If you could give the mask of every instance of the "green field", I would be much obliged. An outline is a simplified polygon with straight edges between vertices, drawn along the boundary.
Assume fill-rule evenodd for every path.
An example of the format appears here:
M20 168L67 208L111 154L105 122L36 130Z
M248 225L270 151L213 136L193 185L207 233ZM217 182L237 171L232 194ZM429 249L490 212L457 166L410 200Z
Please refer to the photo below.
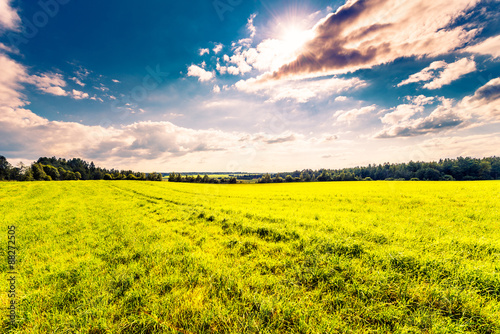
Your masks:
M10 328L5 309L9 302L6 292L1 294L2 313L0 332L23 333L462 333L500 333L500 182L346 182L245 185L212 185L159 182L119 181L62 181L50 182L0 183L0 214L4 236L0 237L2 285L7 291L7 226L16 226L17 261L17 328Z

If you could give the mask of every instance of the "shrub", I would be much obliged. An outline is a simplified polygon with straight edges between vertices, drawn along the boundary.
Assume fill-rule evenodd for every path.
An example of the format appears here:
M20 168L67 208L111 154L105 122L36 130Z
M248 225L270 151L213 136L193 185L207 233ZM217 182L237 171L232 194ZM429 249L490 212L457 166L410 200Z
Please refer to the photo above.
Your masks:
M420 181L420 179L418 178L411 178L410 182L411 181Z

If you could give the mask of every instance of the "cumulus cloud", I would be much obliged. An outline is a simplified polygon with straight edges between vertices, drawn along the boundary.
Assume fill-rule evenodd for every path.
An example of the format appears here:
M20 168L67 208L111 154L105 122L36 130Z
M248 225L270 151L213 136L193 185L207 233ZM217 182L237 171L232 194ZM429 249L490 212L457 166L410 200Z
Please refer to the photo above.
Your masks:
M24 97L19 91L22 87L23 82L27 76L27 72L25 67L19 64L0 52L0 106L18 107L25 105Z
M339 94L348 90L354 90L366 86L366 82L357 78L343 79L334 77L332 78L323 78L311 80L293 80L271 81L263 82L254 78L237 82L234 86L239 90L247 93L258 94L268 97L268 102L274 102L282 100L292 100L299 103L305 103L314 98L324 98L333 94Z
M408 117L404 117L401 121L395 124L391 127L382 131L375 136L378 138L405 137L414 136L438 132L450 128L454 128L462 124L464 121L453 108L453 100L449 99L442 99L442 105L438 106L429 116L416 119L408 119Z
M202 56L205 54L209 54L210 52L211 51L207 48L203 48L199 50L199 55Z
M484 122L500 122L500 78L496 78L491 80L486 84L477 90L474 95L464 97L457 107L463 117L468 118L475 118Z
M239 53L236 54L229 58L225 57L225 58L229 64L235 64L235 66L230 66L226 67L227 71L227 73L234 75L244 74L251 71L252 67L248 64L244 55Z
M217 45L213 48L213 52L216 54L217 54L222 51L224 45L220 43L219 44L215 44Z
M434 62L428 67L417 73L412 75L407 79L398 84L398 87L412 83L428 82L422 87L428 89L438 89L443 86L451 84L454 81L459 79L465 75L476 71L476 62L471 58L464 58L450 64L443 61Z
M19 16L16 10L12 8L11 3L14 1L10 0L0 0L0 32L2 29L7 30L15 30L18 28L21 21Z
M220 93L221 89L219 85L214 85L213 89L212 89L214 93Z
M54 95L59 96L65 96L69 94L61 87L66 87L66 83L64 80L62 75L57 73L46 73L39 75L33 75L27 78L26 82L31 84L35 86L39 90L45 93Z
M66 87L67 84L62 75L58 73L43 73L45 74L27 76L24 80L24 82L34 85L36 88L44 93L53 95L58 96L67 96L79 100L89 98L89 94L76 90L67 91L62 87Z
M294 133L270 134L260 133L253 135L241 132L229 132L212 129L193 129L178 126L170 122L139 122L124 126L111 127L89 126L73 122L50 121L33 113L29 110L21 108L0 107L0 151L12 158L34 159L39 156L52 156L69 157L76 156L102 163L102 165L114 167L139 165L150 170L151 166L168 170L175 168L185 168L186 164L182 162L183 157L191 156L191 168L195 163L192 158L208 157L216 168L223 169L224 163L220 159L234 159L245 152L256 154L257 150L263 154L272 151L271 156L283 151L282 145L286 145L302 137ZM27 142L25 138L37 138L37 140ZM308 144L301 140L302 145Z
M252 47L253 39L255 35L256 29L252 22L256 15L252 15L248 21L247 28L251 37L242 39L232 44L232 56L226 54L221 58L217 58L217 70L222 74L242 75L250 72L254 69L262 72L278 70L282 65L295 59L303 42L311 36L312 31L306 31L288 40L276 38L263 39L256 47Z
M431 80L437 76L436 72L441 69L445 68L447 65L447 63L443 61L437 61L432 63L421 71L417 73L413 74L407 79L398 84L397 86L400 87L408 84L422 82L426 82Z
M343 102L347 100L348 98L345 96L339 96L335 98L335 102Z
M298 57L289 63L283 65L269 77L274 78L315 73L344 73L391 62L400 57L417 57L442 55L461 47L477 36L478 30L465 25L451 25L475 6L480 0L449 0L445 1L425 0L404 1L396 0L350 0L334 13L329 15L319 22L314 29L315 37L304 45Z
M465 48L462 52L467 52L485 55L490 55L496 58L500 58L500 35L498 35L487 39L475 45Z
M25 106L28 103L21 91L24 87L24 84L30 84L34 86L43 93L58 96L67 96L79 100L89 98L89 94L76 90L66 91L64 88L67 84L62 75L58 73L44 73L37 75L29 75L26 67L13 60L7 56L0 53L0 106L13 108Z
M346 110L341 110L337 111L333 116L337 118L337 122L344 122L349 123L353 121L359 117L363 115L369 114L376 110L378 108L374 105L370 106L368 106L357 109L353 109L345 111Z
M230 157L238 156L242 150L242 146L259 146L259 151L264 152L271 146L278 152L282 151L279 146L301 136L289 132L281 134L260 134L256 137L243 132L227 132L211 129L204 130L181 127L168 122L140 122L128 125L115 127L89 126L73 122L51 121L39 116L24 107L29 103L21 92L25 83L32 84L43 92L59 94L55 89L66 86L62 75L55 73L48 73L30 76L25 67L0 53L0 151L12 158L34 159L39 156L53 156L70 157L75 156L102 162L106 165L113 167L136 165L148 168L152 163L160 167L167 161L178 159L190 154L202 155L206 153L215 154L226 154ZM89 98L88 94L77 90L71 90L67 95L77 99ZM212 160L220 164L221 155ZM181 167L186 165L180 160L175 160ZM26 138L37 138L37 141L26 141Z
M89 94L76 90L73 89L71 92L71 95L73 98L78 100L85 99L89 98Z
M188 69L188 76L198 77L198 81L202 82L211 80L214 76L215 75L211 72L207 71L200 67L196 65L191 65Z
M75 90L69 92L62 88L67 85L62 75L57 73L46 73L38 75L29 75L27 69L22 65L5 55L0 53L0 106L21 107L27 104L25 97L21 92L24 84L32 84L39 90L44 93L59 96L66 96L78 99L89 98L88 94Z
M266 39L253 48L241 46L235 49L232 57L226 56L223 61L238 64L239 67L247 69L246 71L242 71L242 73L248 72L253 68L263 72L266 71L273 71L279 69L284 64L294 60L297 56L298 49L297 44L278 39Z
M416 114L424 112L424 106L427 102L416 102L412 104L398 106L389 113L382 117L381 121L389 126L375 135L376 138L408 137L440 132L449 129L453 129L459 127L473 127L482 125L492 122L500 122L500 77L492 80L477 90L474 95L468 96L457 102L452 99L442 98L438 99L440 103L428 116L424 116L412 118Z
M395 124L406 121L418 113L422 113L425 109L425 105L433 103L435 97L426 97L422 95L415 97L407 97L410 103L398 105L397 107L393 108L381 118L382 123L394 125Z

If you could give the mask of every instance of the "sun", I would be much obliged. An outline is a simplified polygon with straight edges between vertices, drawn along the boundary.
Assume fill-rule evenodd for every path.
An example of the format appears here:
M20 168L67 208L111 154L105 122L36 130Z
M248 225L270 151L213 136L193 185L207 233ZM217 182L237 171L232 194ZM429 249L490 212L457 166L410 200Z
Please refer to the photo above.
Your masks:
M292 51L296 51L302 48L303 45L313 37L313 32L302 27L298 25L292 23L284 26L281 29L281 34L280 39L284 42L286 50Z

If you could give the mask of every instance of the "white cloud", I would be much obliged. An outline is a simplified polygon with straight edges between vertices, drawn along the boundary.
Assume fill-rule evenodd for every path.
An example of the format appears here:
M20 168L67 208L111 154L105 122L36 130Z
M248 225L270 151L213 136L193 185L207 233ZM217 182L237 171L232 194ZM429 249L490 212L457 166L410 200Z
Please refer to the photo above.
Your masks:
M457 102L452 99L443 98L439 98L440 104L427 116L423 116L416 118L412 118L415 114L424 112L423 104L404 105L393 108L391 112L385 115L381 118L382 122L389 125L374 136L378 138L407 137L436 133L460 127L465 128L477 127L486 124L500 122L500 77L492 80L477 90L474 95L468 96Z
M81 66L78 66L78 70L75 73L77 77L81 80L83 80L87 78L90 74L91 72L87 69Z
M412 83L428 82L422 87L428 89L438 89L443 86L451 84L454 81L459 79L465 75L476 71L476 62L471 58L464 58L450 64L443 61L434 62L428 67L417 73L412 75L407 79L398 84L398 87Z
M8 53L17 53L17 51L9 47L2 43L0 43L0 51L4 51Z
M257 15L258 14L252 14L249 18L247 24L247 28L250 33L250 38L254 38L256 34L256 28L253 23L254 20Z
M73 77L69 79L73 81L77 84L83 87L85 86L85 83L84 83L79 79L77 77Z
M54 95L59 96L65 96L69 94L61 87L65 87L67 85L62 75L57 73L45 73L40 75L33 75L28 77L25 81L30 84L34 85L36 88L45 93Z
M236 54L229 58L230 59L226 62L234 64L237 66L229 66L227 69L228 73L233 75L244 74L251 71L252 67L248 64L244 55L240 54Z
M28 75L25 67L19 64L0 52L0 106L19 107L26 104L24 97L19 91L22 87L22 84Z
M423 95L413 97L407 97L410 103L408 104L401 104L394 108L390 109L390 112L385 114L381 119L382 123L394 125L407 120L414 116L415 114L424 112L425 108L425 105L432 104L434 101L434 97L427 97Z
M335 102L343 102L347 100L348 98L345 96L339 96L335 98Z
M120 83L120 81L116 79L112 79L112 82L116 83Z
M444 68L448 65L446 62L442 61L436 61L432 63L431 63L429 67L425 68L421 71L417 73L413 74L407 79L398 84L397 86L400 87L408 84L422 82L426 82L432 80L436 75L436 71Z
M11 7L11 3L14 1L8 0L0 0L0 28L8 30L14 30L18 29L21 20L16 10Z
M210 52L211 51L207 48L203 48L199 50L199 55L202 56L205 54L209 54Z
M73 89L71 93L72 97L77 100L85 99L89 98L89 94L76 90Z
M200 82L203 82L211 80L214 76L213 72L209 72L200 67L196 65L191 65L188 69L188 74L186 75L191 76L198 77Z
M214 85L213 90L214 93L220 93L221 89L220 86L216 85Z
M217 63L216 66L216 70L222 75L226 74L227 72L227 67L225 66L221 66L220 63Z
M339 94L348 90L357 89L366 86L366 82L357 78L343 79L334 77L332 78L325 78L313 80L293 80L271 81L261 82L256 79L249 79L245 81L239 81L234 86L239 90L248 93L263 95L269 97L268 102L274 102L282 100L293 100L299 103L305 103L314 98L324 98L335 94Z
M228 66L230 67L226 67L227 73L232 75L236 75L240 74L240 69L238 67L234 66Z
M223 170L228 162L235 159L246 166L258 169L261 164L253 159L258 152L268 160L283 152L283 147L299 146L304 150L308 143L303 136L289 131L281 133L271 134L258 133L252 135L242 132L228 132L211 129L204 130L181 127L168 122L139 122L124 126L113 127L89 126L73 122L50 121L35 114L29 110L18 108L0 107L0 147L5 155L17 158L33 159L39 156L80 157L87 160L92 160L101 165L119 168L138 168L145 171L159 170L164 171L201 167ZM198 166L194 159L209 159L209 164L205 163ZM25 142L28 137L38 138L36 141ZM192 162L186 166L185 158Z
M485 40L475 45L471 46L468 47L463 50L463 52L467 52L480 54L485 55L490 55L494 57L495 58L500 58L500 35L499 35L492 37Z
M58 73L42 73L44 74L27 76L22 79L26 83L34 85L36 88L44 93L53 95L58 96L67 96L75 99L76 100L86 99L89 98L89 94L76 90L67 91L62 88L68 86L62 75Z
M496 122L500 122L500 78L496 78L491 80L486 84L477 90L474 95L464 97L457 106L457 111L465 118L475 118L485 123Z
M213 51L216 55L217 54L222 51L224 45L221 43L217 44L216 45L213 49Z
M349 123L353 121L359 117L363 115L369 114L376 110L378 108L374 105L370 106L368 106L357 109L352 109L347 111L341 110L337 111L334 115L334 117L336 117L338 122L344 122Z

